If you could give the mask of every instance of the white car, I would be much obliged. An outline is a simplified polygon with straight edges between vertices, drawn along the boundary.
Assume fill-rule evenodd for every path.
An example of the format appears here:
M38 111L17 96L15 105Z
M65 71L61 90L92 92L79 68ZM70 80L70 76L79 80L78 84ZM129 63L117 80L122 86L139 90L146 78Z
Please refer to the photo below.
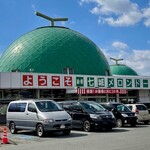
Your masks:
M138 120L138 122L144 122L144 124L148 124L150 120L150 116L149 112L147 108L144 104L126 104L131 110L131 111L136 113Z

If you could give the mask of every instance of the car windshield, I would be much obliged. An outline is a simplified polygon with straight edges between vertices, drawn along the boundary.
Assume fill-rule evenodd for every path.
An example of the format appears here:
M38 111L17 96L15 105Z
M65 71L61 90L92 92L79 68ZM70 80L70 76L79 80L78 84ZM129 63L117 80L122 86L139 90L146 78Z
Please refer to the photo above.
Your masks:
M82 105L82 106L87 112L94 113L102 111L106 111L104 110L106 109L99 104L94 102L90 102L86 103L84 102L79 103Z
M106 110L110 111L114 108L106 104L101 104Z
M115 106L118 111L121 112L131 112L131 110L126 106L122 104L116 104Z
M36 105L41 112L45 112L58 111L63 111L64 109L59 105L55 102L53 101L38 101L40 102L36 102Z

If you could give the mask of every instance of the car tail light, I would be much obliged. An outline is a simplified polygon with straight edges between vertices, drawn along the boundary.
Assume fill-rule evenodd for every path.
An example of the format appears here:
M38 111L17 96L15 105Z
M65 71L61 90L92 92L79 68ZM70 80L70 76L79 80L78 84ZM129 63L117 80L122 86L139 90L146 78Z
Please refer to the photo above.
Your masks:
M137 114L139 114L139 110L137 108L135 112Z

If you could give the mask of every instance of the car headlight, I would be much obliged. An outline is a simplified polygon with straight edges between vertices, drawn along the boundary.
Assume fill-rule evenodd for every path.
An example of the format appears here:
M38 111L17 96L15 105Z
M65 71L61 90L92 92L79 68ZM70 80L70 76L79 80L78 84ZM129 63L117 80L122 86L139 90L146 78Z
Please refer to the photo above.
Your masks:
M69 116L68 121L72 121L72 118L70 117Z
M47 123L53 123L54 121L54 119L45 119L44 122Z
M128 117L128 115L123 113L121 115L124 117Z
M134 116L138 117L138 116L135 112Z
M90 118L95 119L99 119L100 121L101 117L99 115L95 114L90 114Z

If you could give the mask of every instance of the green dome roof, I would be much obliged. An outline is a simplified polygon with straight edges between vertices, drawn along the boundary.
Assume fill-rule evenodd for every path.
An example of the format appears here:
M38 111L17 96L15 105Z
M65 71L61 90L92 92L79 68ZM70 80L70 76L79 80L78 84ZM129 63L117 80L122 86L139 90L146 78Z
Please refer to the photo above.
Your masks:
M125 75L134 76L138 76L138 75L134 70L127 66L122 64L116 64L114 65L110 65L110 67L112 75Z
M74 74L93 75L106 75L106 73L110 74L110 68L108 63L104 55L98 47L90 40L88 38L77 32L63 27L53 27L44 27L38 28L22 36L12 43L6 50L1 57L0 62L0 72L10 72L17 69L21 72L28 72L32 69L33 72L46 73L62 73L63 68L73 68Z

